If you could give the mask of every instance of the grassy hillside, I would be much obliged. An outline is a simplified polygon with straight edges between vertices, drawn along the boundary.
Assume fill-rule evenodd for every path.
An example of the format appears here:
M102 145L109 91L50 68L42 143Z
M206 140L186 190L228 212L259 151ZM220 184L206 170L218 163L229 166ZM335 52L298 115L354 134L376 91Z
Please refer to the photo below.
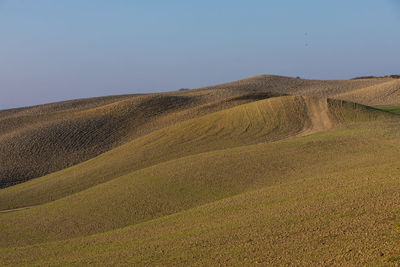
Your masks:
M399 207L400 191L400 119L398 81L390 77L357 79L346 81L316 81L277 76L262 75L230 83L209 87L158 94L118 96L77 100L0 112L0 180L4 188L0 190L0 266L68 265L256 265L395 265L400 263L400 211ZM345 100L354 100L376 106L372 107Z
M378 108L378 109L386 111L391 113L400 115L400 106L380 106L376 108Z
M398 231L395 227L398 211L394 207L397 203L399 190L396 173L389 176L386 169L393 169L394 165L386 164L378 167L353 170L345 175L322 175L299 181L288 182L239 195L190 210L115 231L83 238L32 246L9 249L3 249L1 253L4 264L82 265L99 264L171 265L178 263L185 265L247 265L251 264L274 265L286 264L307 265L370 265L395 266L398 261ZM362 179L354 179L356 174Z
M398 211L400 163L398 159L400 144L400 125L397 119L378 122L366 122L343 129L271 143L265 143L205 153L170 161L138 171L48 204L19 211L1 214L2 246L11 246L38 243L101 232L132 224L137 224L127 228L98 235L46 244L1 250L3 263L80 264L90 263L127 264L171 264L177 261L183 264L212 264L216 263L247 264L258 262L266 264L291 263L305 264L374 263L388 264L397 260L395 253L399 242L395 226L399 222ZM215 257L206 257L210 253Z
M367 165L385 163L399 151L393 150L389 139L376 145L390 144L388 148L382 147L382 151L391 150L381 159L370 158L378 151L369 144L377 136L371 135L353 137L356 130L343 129L337 132L335 138L331 140L329 134L316 147L311 145L318 139L303 145L308 139L296 139L296 146L289 142L277 143L262 143L254 147L245 145L280 139L323 129L320 127L372 121L389 119L393 117L383 112L350 103L316 98L288 96L259 101L191 120L157 131L72 168L29 182L0 191L3 209L16 208L50 202L49 204L13 213L2 214L4 241L19 235L17 229L32 229L28 236L20 236L24 243L36 240L50 240L100 232L140 222L226 197L273 183L278 176L280 180L298 178L302 172L310 175L320 168L332 168L334 162L343 168L360 162ZM69 219L65 228L62 223L66 215ZM318 150L319 157L314 165L313 158ZM237 150L223 150L237 145ZM327 118L331 120L326 124L319 124ZM355 151L348 147L355 146Z
M0 210L9 209L40 204L48 202L88 188L134 171L143 168L162 162L186 156L214 150L283 139L293 136L306 134L326 130L344 123L382 119L391 115L362 106L344 102L319 98L295 96L287 96L268 99L247 104L183 122L170 127L164 128L132 141L98 157L67 169L0 191Z
M33 205L53 200L84 189L133 171L153 164L183 156L212 150L270 140L274 140L296 134L302 131L307 121L307 115L305 111L305 103L300 96L282 99L278 98L259 102L245 106L216 113L156 131L152 133L102 155L95 159L51 175L0 191L0 205L2 209Z

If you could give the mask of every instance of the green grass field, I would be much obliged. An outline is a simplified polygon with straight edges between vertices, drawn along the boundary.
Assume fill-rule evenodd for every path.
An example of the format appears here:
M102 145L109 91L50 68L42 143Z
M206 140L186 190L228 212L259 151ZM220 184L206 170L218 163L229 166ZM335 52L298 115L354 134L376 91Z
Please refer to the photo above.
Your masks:
M376 108L378 108L378 109L390 112L396 114L400 115L400 106L380 106Z
M194 111L185 109L158 117L157 122L165 121L165 125L151 128L115 148L70 167L0 190L0 266L76 266L95 265L118 266L154 266L189 265L278 266L282 265L323 266L337 265L348 266L397 266L400 261L400 106L385 106L371 107L345 101L313 96L248 95L232 98L229 90L237 90L238 83L232 83L213 91L217 96L226 94L231 98L193 107L197 111L188 117L181 114ZM255 83L252 78L245 88L251 90ZM173 117L176 113L183 115L173 123ZM106 109L119 104L106 102ZM203 93L210 89L205 88L198 91ZM116 106L117 111L124 107Z

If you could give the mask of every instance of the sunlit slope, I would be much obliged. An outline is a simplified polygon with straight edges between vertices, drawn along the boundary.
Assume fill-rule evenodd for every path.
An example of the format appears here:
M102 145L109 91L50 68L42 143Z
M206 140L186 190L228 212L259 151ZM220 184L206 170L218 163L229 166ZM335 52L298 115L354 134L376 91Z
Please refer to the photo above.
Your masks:
M248 191L286 181L304 178L318 174L339 173L346 170L384 164L396 161L399 152L399 122L397 118L392 121L378 121L359 123L351 128L300 138L291 139L284 141L239 147L232 149L215 151L184 157L132 172L110 181L47 204L19 211L0 214L1 235L2 245L17 245L49 241L96 233L126 226L177 212ZM15 197L14 203L25 196L21 193L17 194L10 190L23 186L23 184L4 190L2 202ZM227 140L241 135L245 126L236 125L227 135L219 131ZM45 183L39 188L46 189L41 193L54 198L54 192L59 192L63 187L53 189ZM234 108L229 112L264 104L270 99ZM212 138L203 138L204 143L212 144L214 130L207 128L207 134ZM108 161L104 159L97 164L106 166L102 171L107 171ZM130 156L118 157L116 153L112 158L122 160ZM119 166L114 166L114 172L120 170ZM333 110L340 106L336 101ZM183 128L187 134L191 128ZM286 99L298 99L298 97L289 97ZM197 118L196 125L202 125ZM239 113L233 114L237 120ZM368 115L369 119L377 115ZM250 128L250 132L258 133ZM54 180L58 185L60 180ZM225 139L219 138L220 143ZM187 139L186 144L192 143ZM198 146L203 144L194 142ZM218 122L222 123L220 116Z
M320 171L301 179L284 181L280 183L204 205L196 208L107 233L81 238L32 246L4 248L0 250L0 264L5 265L89 265L219 265L302 265L306 266L325 265L348 265L396 266L400 260L398 220L398 205L400 186L398 179L400 175L399 160L386 163L367 166L354 166L347 169L340 168L336 171Z
M350 91L350 92L341 93L333 96L334 97L340 99L361 103L368 105L400 105L400 79L394 79L394 80L386 82L382 84L370 86L368 87Z
M267 99L247 104L183 122L151 133L86 162L47 176L5 189L0 191L0 206L1 210L34 205L54 200L82 190L136 170L161 162L185 156L213 150L282 139L296 135L302 135L328 129L339 123L378 119L391 115L362 106L344 102L310 97L290 96Z
M118 95L114 96L110 96L87 98L79 99L52 103L41 105L4 110L0 110L0 115L2 120L7 118L18 117L20 121L23 121L22 116L36 115L29 118L33 120L38 116L48 113L75 111L83 110L109 104L114 102L123 100L134 96L136 95ZM4 130L2 126L2 130Z
M260 75L233 82L203 88L198 90L203 90L210 91L217 90L224 93L231 92L255 92L266 91L294 95L302 95L326 97L333 97L342 95L346 96L342 99L349 101L367 105L400 105L400 99L398 95L399 91L399 79L391 78L374 78L364 79L342 80L318 80L298 79L289 77L270 75ZM362 95L363 90L367 92L367 96Z
M200 94L195 95L167 94L135 96L108 97L58 103L35 107L0 112L0 159L2 163L0 167L0 187L5 187L47 174L73 165L89 159L129 141L137 137L178 122L241 104L270 97L275 95L266 93L250 94L221 99L217 97L213 99Z
M232 194L236 194L238 189L251 192L185 212L154 220L117 232L93 237L18 249L5 249L2 259L21 263L29 259L33 262L91 261L98 262L156 262L160 264L177 261L184 263L197 262L209 263L232 259L232 263L245 262L247 257L267 263L276 263L283 258L288 262L309 263L313 261L352 262L370 262L376 260L389 260L398 243L395 225L397 221L399 192L399 163L398 159L400 134L399 124L395 122L358 126L354 128L266 144L262 144L194 156L163 164L142 172L139 177L121 178L82 193L37 208L1 215L2 239L7 245L58 239L104 229L124 218L128 222L141 211L152 213L178 204L187 209L187 203L193 202L194 206L216 199ZM215 253L216 257L203 257L209 253ZM118 250L122 253L122 257L115 257ZM93 197L97 198L92 202L87 200ZM80 248L80 254L72 253ZM139 200L144 204L135 206Z
M275 99L264 102L263 101L214 114L157 131L110 152L82 164L42 178L7 189L0 191L1 199L0 204L3 209L31 205L52 200L89 187L95 184L100 183L137 169L152 165L152 164L182 156L227 147L281 138L302 131L307 119L304 100L300 97L293 98ZM11 196L8 192L15 192Z

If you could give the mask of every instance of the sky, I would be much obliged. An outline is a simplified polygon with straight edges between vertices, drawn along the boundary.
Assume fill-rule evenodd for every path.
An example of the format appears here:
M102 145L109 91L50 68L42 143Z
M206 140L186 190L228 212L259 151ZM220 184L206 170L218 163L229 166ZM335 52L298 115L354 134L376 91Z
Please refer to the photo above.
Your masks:
M301 1L291 0L203 0L199 1L175 0L0 0L0 109L5 109L86 97L133 93L142 93L168 91L184 88L196 88L240 79L259 74L274 74L315 79L345 79L358 76L400 74L400 0L307 0Z

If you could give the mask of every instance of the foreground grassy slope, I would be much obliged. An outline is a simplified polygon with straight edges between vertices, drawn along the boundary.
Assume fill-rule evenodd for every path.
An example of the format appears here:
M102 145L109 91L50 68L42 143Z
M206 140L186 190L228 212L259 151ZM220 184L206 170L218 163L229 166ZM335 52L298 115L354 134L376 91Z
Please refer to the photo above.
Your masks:
M362 106L340 101L328 101L322 98L318 98L295 96L287 96L267 99L229 109L177 124L151 133L86 162L47 176L5 189L0 191L0 210L16 208L44 203L61 198L142 168L148 167L154 164L186 156L213 150L277 140L299 135L325 130L343 123L350 122L374 120L387 117L391 115Z
M260 144L200 154L164 163L136 172L63 199L31 209L0 215L3 246L20 245L60 239L95 232L105 225L114 227L137 222L133 217L146 213L150 215L141 223L118 230L92 236L16 248L4 248L0 251L2 264L29 265L37 264L52 265L73 264L77 265L94 264L148 264L169 265L174 263L187 264L299 264L308 265L355 264L389 265L398 262L398 234L400 187L398 180L400 173L398 156L400 152L400 126L398 118L376 122L368 122L356 124L349 128L276 142ZM179 211L183 212L161 216Z
M75 237L101 232L141 222L194 207L251 190L281 182L312 176L318 173L336 173L343 169L360 168L396 161L399 153L399 122L397 116L387 116L387 113L371 110L362 106L334 101L329 102L331 118L336 116L336 121L360 121L349 129L344 129L315 136L272 143L263 143L251 146L242 146L234 149L215 151L184 157L135 171L131 171L122 176L114 174L123 167L113 165L123 162L130 167L136 163L139 146L151 151L153 144L158 153L174 154L177 146L188 149L192 152L202 147L211 150L208 144L215 149L217 144L229 146L242 145L251 140L256 140L259 136L264 139L271 130L275 134L277 125L284 127L284 121L278 120L278 124L269 124L264 122L261 110L268 110L269 121L273 121L272 115L283 114L282 110L274 113L267 109L273 103L290 103L285 109L287 118L293 119L293 114L288 112L288 107L293 107L295 102L300 107L307 107L322 103L322 99L298 97L284 97L260 101L206 116L171 127L168 132L162 131L152 139L148 137L134 149L127 145L92 160L97 168L90 170L95 174L85 177L97 181L99 175L113 168L114 179L83 191L47 204L15 212L3 213L0 218L2 245L21 245ZM12 206L23 201L25 205L32 205L36 201L47 202L60 196L60 192L65 193L65 185L59 185L73 180L71 193L79 186L79 180L66 179L62 175L50 179L45 177L35 180L43 182L37 187L15 191L34 182L23 184L3 190L1 202ZM139 152L139 158L147 158L145 152ZM84 164L79 165L86 171L88 165ZM372 121L381 118L382 122ZM288 124L291 128L295 123ZM38 195L38 190L44 191ZM385 139L379 140L382 135ZM309 105L303 105L309 101Z

